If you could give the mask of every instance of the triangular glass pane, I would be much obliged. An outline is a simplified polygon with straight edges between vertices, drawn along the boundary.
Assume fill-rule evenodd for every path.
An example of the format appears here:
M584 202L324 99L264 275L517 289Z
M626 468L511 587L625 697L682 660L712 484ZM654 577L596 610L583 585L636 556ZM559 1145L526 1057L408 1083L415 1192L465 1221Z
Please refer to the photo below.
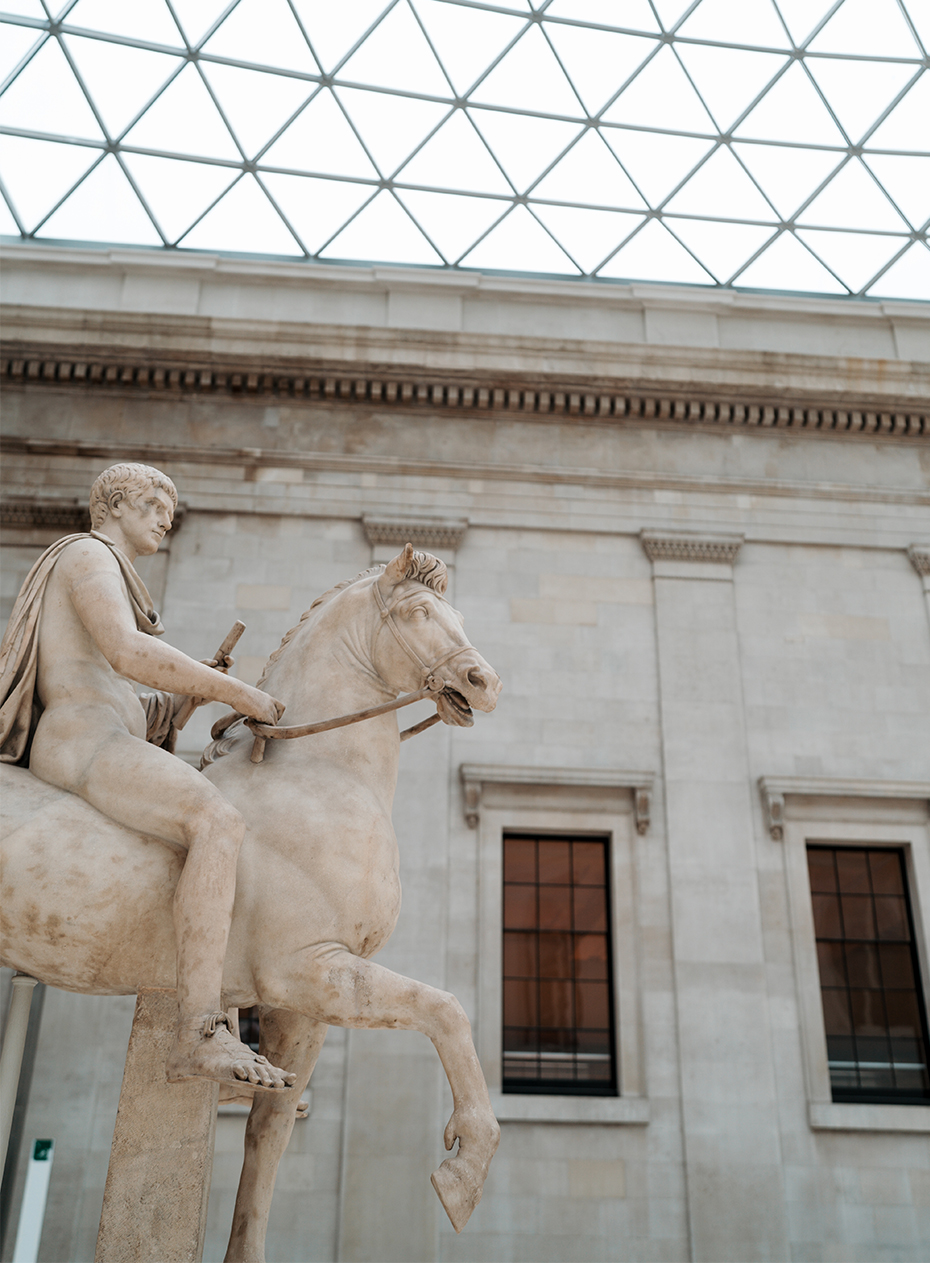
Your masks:
M773 221L778 217L726 146L722 146L707 160L668 204L665 209L672 212L766 221Z
M713 284L712 278L657 220L652 220L599 271L598 275L605 277L691 284Z
M880 236L861 233L846 233L804 229L797 234L855 293L862 289L888 260L901 249L907 238L888 236Z
M236 7L203 46L203 52L240 61L301 71L312 74L318 73L318 66L296 21L285 0L240 0Z
M810 43L810 51L879 56L919 58L921 54L895 0L844 0L843 4Z
M260 177L310 253L316 253L325 243L374 192L373 187L334 180L323 180L296 176L267 173Z
M826 14L835 5L836 0L774 0L787 26L796 46L800 46L811 33Z
M683 38L712 40L727 43L775 48L790 48L784 29L770 0L703 0L698 7L678 29L677 34Z
M60 199L100 156L100 150L4 135L0 139L0 173L19 216L27 232L32 230Z
M99 140L104 137L57 41L49 38L0 97L0 125L60 135Z
M709 110L722 131L726 131L759 94L785 63L785 58L777 54L695 44L681 44L676 46L680 57Z
M340 87L337 93L370 153L384 175L391 175L412 153L417 146L449 112L446 105L389 94Z
M772 202L784 220L788 220L797 209L837 167L843 155L834 151L748 143L734 143L733 149Z
M643 216L631 213L548 206L532 204L534 213L554 235L567 252L586 273L592 273L597 267L641 222Z
M79 241L95 241L147 245L161 245L161 240L114 156L108 154L39 230L39 237Z
M906 216L914 229L921 230L930 217L930 158L921 158L892 155L867 155L866 166L872 170L898 207Z
M869 149L913 150L930 153L930 138L927 121L930 116L930 74L926 70L920 78L874 133L868 139L866 143Z
M506 211L510 203L498 199L470 197L400 189L397 195L448 261L453 264L475 242L480 235Z
M359 48L339 70L339 81L349 81L444 97L452 96L452 90L406 0L400 0Z
M309 37L324 72L329 73L388 7L389 0L354 0L350 3L323 3L319 0L295 0L295 8Z
M435 0L415 0L415 7L424 24L437 53L457 92L462 96L516 34L526 26L525 21L517 17L475 8L460 7Z
M919 40L926 52L930 53L930 0L906 0L905 6L909 17L915 29Z
M674 28L676 23L680 20L687 10L694 7L695 0L652 0L663 28L668 31Z
M744 264L773 234L772 228L739 224L667 218L664 222L704 264L721 283L726 283L736 270Z
M463 110L456 110L423 147L394 177L399 183L454 189L466 192L480 192L510 194L512 189Z
M322 89L282 135L261 158L262 166L277 167L362 178L377 178L377 172L329 89Z
M197 46L217 20L230 6L231 0L172 0L172 6L181 26L183 32L191 46Z
M906 253L885 272L869 290L869 296L876 296L906 298L926 301L930 300L930 250L920 242L915 242Z
M648 120L649 126L687 132L717 133L717 129L708 115L670 47L664 46L636 77L604 115L606 121L640 125Z
M895 231L903 231L906 225L857 157L852 158L833 178L827 186L798 217L798 221L807 225Z
M420 231L389 191L383 191L322 251L322 257L413 264L440 264L441 260Z
M557 23L546 24L548 36L590 115L596 114L655 49L656 41L652 39Z
M768 91L761 101L739 125L735 130L737 136L820 145L845 145L845 140L837 128L800 63L794 63Z
M708 140L623 129L602 128L601 133L652 206L657 206L710 150L711 146Z
M5 201L0 196L0 234L7 236L21 236L20 231Z
M519 271L579 275L577 268L542 227L523 206L516 206L513 211L476 246L462 261L463 267L506 271Z
M43 21L47 20L48 16L39 0L5 0L4 11L14 14L36 18ZM53 15L55 6L52 5Z
M484 109L472 109L471 116L519 193L523 192L567 146L579 133L579 124Z
M788 232L783 232L771 246L736 279L735 286L742 287L797 292L809 291L829 294L846 293L846 288L835 278Z
M124 153L123 160L169 242L174 243L223 191L230 186L239 173L236 169L211 164Z
M123 0L80 0L68 12L64 20L68 26L105 32L151 43L183 47L178 29L164 0L132 0L131 4Z
M646 205L607 145L595 130L589 130L545 178L531 191L534 197L566 202L585 203L610 207L640 208Z
M537 25L533 24L472 93L473 100L501 106L509 106L542 113L583 117L584 112L577 97Z
M852 143L856 143L914 75L914 66L900 63L831 58L809 57L806 63Z
M303 253L293 237L254 178L246 173L201 221L180 242L181 246L189 249L292 256Z
M186 66L123 139L128 146L220 158L239 159L240 155L196 68L191 64Z
M111 136L118 136L145 106L158 90L182 64L181 58L91 38L68 36L63 39L91 96Z
M0 44L0 83L4 80L35 45L44 33L32 28L16 26L11 24L2 24L2 37Z
M247 157L252 158L290 118L316 89L316 85L306 80L223 65L202 62L202 70Z
M580 22L590 22L598 25L639 31L656 32L659 28L648 0L625 0L621 5L615 0L554 0L545 11L545 18L560 17Z

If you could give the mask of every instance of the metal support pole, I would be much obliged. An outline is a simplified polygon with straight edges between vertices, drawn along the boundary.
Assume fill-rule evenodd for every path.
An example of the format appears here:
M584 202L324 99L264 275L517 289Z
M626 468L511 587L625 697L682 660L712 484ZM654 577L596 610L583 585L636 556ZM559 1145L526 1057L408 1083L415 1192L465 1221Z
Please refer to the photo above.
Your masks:
M0 1141L2 1148L0 1155L0 1170L6 1157L28 1027L33 990L37 984L37 979L17 973L12 980L12 992L6 1030L0 1060Z

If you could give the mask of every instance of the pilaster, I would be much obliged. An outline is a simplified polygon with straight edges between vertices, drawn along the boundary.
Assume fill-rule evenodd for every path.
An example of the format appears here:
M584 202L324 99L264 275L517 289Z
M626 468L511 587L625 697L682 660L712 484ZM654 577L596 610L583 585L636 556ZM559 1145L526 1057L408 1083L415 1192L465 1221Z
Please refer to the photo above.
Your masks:
M742 536L677 532L642 532L643 547L653 563L676 995L679 1030L681 1088L692 1256L696 1263L765 1260L789 1257L753 833L753 817L732 575L742 542Z

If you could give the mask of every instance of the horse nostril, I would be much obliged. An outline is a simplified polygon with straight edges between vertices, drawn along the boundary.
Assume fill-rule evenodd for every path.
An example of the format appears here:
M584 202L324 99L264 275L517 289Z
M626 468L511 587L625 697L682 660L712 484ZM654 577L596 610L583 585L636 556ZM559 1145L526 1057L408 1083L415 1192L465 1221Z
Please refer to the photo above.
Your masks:
M467 680L473 687L481 689L485 688L487 683L485 677L479 668L473 667L467 673Z

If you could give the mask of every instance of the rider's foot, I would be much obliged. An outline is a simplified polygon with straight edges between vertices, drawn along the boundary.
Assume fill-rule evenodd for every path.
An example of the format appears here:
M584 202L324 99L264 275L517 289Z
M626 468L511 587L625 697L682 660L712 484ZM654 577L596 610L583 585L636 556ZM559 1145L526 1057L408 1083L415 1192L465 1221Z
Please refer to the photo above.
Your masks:
M168 1082L178 1082L198 1077L203 1077L249 1092L270 1090L278 1091L291 1087L297 1076L273 1066L266 1058L254 1052L231 1034L226 1013L215 1012L181 1024L167 1063Z

